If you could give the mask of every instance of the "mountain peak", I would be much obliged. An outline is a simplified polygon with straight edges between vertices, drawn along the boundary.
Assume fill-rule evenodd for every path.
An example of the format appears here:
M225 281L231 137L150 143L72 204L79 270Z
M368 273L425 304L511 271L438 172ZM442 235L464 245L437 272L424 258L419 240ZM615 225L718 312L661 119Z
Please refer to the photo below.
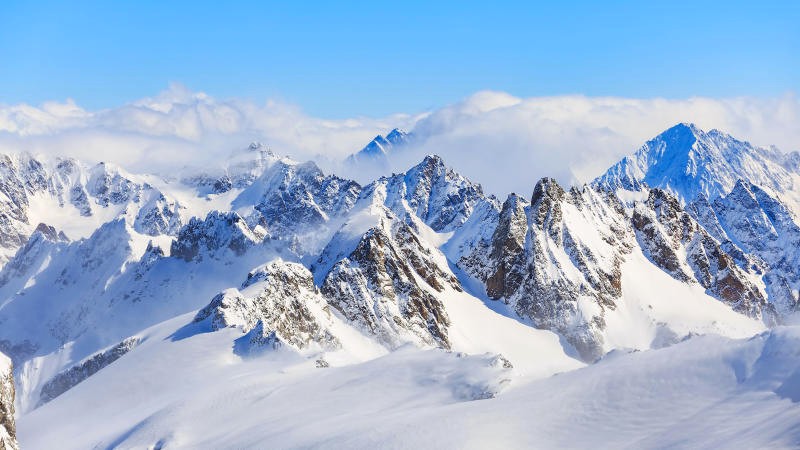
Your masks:
M445 167L445 164L443 160L440 156L433 154L427 154L423 159L416 167L428 167L426 166L435 167Z
M410 137L410 134L404 130L399 128L394 128L391 132L386 135L386 140L394 145L398 145L407 143Z
M410 142L413 135L399 128L393 128L385 137L379 134L372 139L366 146L356 153L350 155L347 159L348 163L370 162L384 164L388 164L388 159L394 151L405 146Z
M534 205L544 197L555 199L559 199L563 197L565 193L564 189L562 188L554 178L544 177L537 182L534 189L531 200L531 204Z
M686 132L694 134L702 134L705 132L695 124L691 122L680 122L665 130L662 134L669 132L682 132L686 133Z
M689 152L692 148L694 143L704 137L706 133L695 125L691 123L679 123L663 132L647 143L653 143L662 142L666 143L665 151L683 153Z
M691 123L679 123L648 141L633 154L624 158L595 180L592 184L614 191L620 189L631 191L640 191L649 187L663 189L673 194L683 203L690 203L702 193L711 201L727 194L733 189L739 179L749 183L767 187L777 192L792 191L792 167L785 155L772 149L759 148L716 129L706 132Z

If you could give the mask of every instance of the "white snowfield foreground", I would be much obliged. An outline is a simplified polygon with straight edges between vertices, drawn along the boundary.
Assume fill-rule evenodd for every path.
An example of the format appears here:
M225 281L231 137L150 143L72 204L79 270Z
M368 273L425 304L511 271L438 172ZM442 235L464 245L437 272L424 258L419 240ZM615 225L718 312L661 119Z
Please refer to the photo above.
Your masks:
M278 352L244 362L225 354L227 340L210 333L175 343L164 340L175 321L149 331L142 347L49 404L34 411L18 422L22 448L414 448L793 448L800 440L800 327L781 327L744 340L705 335L663 349L629 353L614 352L596 364L580 368L562 359L547 357L548 342L542 342L543 360L549 371L566 371L549 377L542 372L530 377L492 363L490 356L461 356L440 350L403 349L369 361L340 367L316 368L314 362ZM500 391L496 398L476 400L484 391Z
M723 133L681 123L664 132L590 184L568 188L547 177L535 183L530 197L511 194L502 202L431 154L405 172L380 178L365 186L253 145L215 172L188 171L173 178L133 175L106 163L90 167L73 160L39 160L27 155L0 158L0 349L3 353L1 410L0 438L6 447L27 449L462 448L800 448L800 188L800 156L752 146ZM374 141L348 161L356 170L382 168L420 138L397 130Z

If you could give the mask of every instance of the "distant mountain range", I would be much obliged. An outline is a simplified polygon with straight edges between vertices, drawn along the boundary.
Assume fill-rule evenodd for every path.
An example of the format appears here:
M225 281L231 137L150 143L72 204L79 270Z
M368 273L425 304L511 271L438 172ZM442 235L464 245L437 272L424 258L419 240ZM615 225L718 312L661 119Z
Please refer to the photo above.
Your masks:
M415 401L427 408L506 395L525 395L526 383L571 370L577 387L608 366L624 375L626 364L661 364L671 375L675 358L701 358L700 334L723 336L707 345L734 362L730 373L743 383L757 367L739 340L758 334L800 351L800 333L773 330L793 321L800 297L800 155L754 146L717 130L704 131L691 124L678 124L644 144L587 185L568 187L548 177L536 182L529 197L512 194L500 200L452 169L439 157L431 154L405 172L380 178L366 185L323 172L315 163L290 160L256 143L236 154L218 174L194 170L168 180L153 174L132 174L111 164L88 165L72 159L13 154L0 156L0 350L13 360L15 383L0 384L0 413L16 405L18 438L25 448L131 448L291 446L366 446L367 440L336 434L337 422L317 416L314 406L336 412L352 404L350 431L364 414L382 418L381 433L420 414ZM388 166L389 158L414 141L414 134L395 129L351 155L346 163ZM797 373L787 369L758 390L792 397ZM0 420L0 443L13 449L14 425ZM316 433L293 433L298 420L321 421ZM775 407L770 398L746 411L720 411L730 417ZM394 390L392 404L372 405L385 389ZM780 421L773 424L781 437L796 427ZM629 353L655 349L655 363ZM383 444L407 442L401 434L388 433ZM303 409L302 393L320 392ZM281 407L267 414L273 394ZM647 387L668 400L670 392Z

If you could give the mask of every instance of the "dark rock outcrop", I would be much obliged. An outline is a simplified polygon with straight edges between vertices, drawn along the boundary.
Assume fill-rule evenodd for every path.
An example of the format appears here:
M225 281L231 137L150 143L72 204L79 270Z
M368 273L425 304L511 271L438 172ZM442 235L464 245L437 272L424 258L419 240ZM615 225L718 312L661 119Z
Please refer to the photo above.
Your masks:
M770 317L775 315L765 297L748 275L709 233L694 220L680 205L677 199L661 189L652 189L645 202L637 205L632 216L632 223L640 246L651 261L673 277L682 282L695 281L707 289L709 294L732 306L735 310L749 316L759 318L765 313Z
M241 289L229 289L215 296L209 304L198 312L193 321L208 323L212 331L235 326L246 334L243 346L239 346L240 353L248 353L255 349L268 347L277 348L285 344L299 350L317 346L324 350L332 350L340 347L339 341L331 331L331 314L325 301L314 284L311 272L300 264L276 261L256 269L249 274Z
M621 296L621 264L631 245L630 232L621 206L613 196L587 188L565 191L554 179L546 178L538 182L529 203L513 193L504 203L487 254L478 250L461 258L458 265L485 282L488 297L506 302L521 316L530 319L537 327L552 330L564 336L578 351L584 360L592 361L603 354L604 310L615 308L615 300ZM597 308L585 311L581 305L584 300L590 300Z
M218 258L222 256L219 252L229 251L238 256L244 254L249 248L262 242L267 235L263 228L257 227L251 229L243 218L234 212L224 213L217 211L211 211L205 219L192 218L187 225L181 228L176 239L171 244L171 256L189 261L205 257Z
M461 291L460 282L438 265L431 250L421 243L418 237L409 226L401 222L396 222L390 226L377 226L366 232L349 256L335 264L325 278L321 289L328 302L349 321L367 332L374 335L385 345L391 348L397 347L411 336L420 343L445 348L450 348L447 332L449 318L441 300L437 295L447 288Z
M15 409L14 405L15 399L15 389L13 373L13 367L10 360L0 352L0 450L18 450L18 446L16 438L15 413Z
M43 385L40 394L39 406L52 400L114 362L129 352L139 344L140 339L136 337L132 337L124 340L106 351L100 352L93 355L81 362L57 374Z

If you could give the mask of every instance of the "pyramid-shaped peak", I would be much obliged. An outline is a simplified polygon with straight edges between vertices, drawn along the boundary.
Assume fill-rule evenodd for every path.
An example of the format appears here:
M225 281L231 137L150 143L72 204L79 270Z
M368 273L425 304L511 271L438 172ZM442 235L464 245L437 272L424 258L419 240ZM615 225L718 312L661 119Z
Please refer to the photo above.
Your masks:
M441 157L435 154L429 154L425 156L420 164L418 164L418 167L427 166L431 166L444 167L445 163Z
M356 153L349 156L347 160L351 163L365 162L368 161L375 163L387 164L388 158L393 151L408 144L412 135L404 130L399 128L394 128L385 136L379 134L374 137L366 146Z
M415 178L421 177L428 178L438 177L447 173L448 169L441 157L433 154L429 154L424 157L422 161L409 169L405 174L406 177Z
M531 204L534 205L544 197L554 200L558 200L564 196L565 192L564 190L554 178L546 177L540 179L535 186L531 199Z
M399 145L407 143L410 136L410 134L404 130L399 128L395 128L390 132L386 135L386 140L394 145Z
M752 184L741 179L738 179L735 184L730 194L737 196L741 195L745 195L749 197L754 197L753 190L754 186Z
M672 146L676 145L682 148L684 147L688 149L696 141L707 134L693 123L687 123L683 122L675 125L664 131L654 138L653 141L663 141Z
M387 150L392 144L388 141L381 135L376 135L357 155L366 156L370 156L385 155L387 152Z

